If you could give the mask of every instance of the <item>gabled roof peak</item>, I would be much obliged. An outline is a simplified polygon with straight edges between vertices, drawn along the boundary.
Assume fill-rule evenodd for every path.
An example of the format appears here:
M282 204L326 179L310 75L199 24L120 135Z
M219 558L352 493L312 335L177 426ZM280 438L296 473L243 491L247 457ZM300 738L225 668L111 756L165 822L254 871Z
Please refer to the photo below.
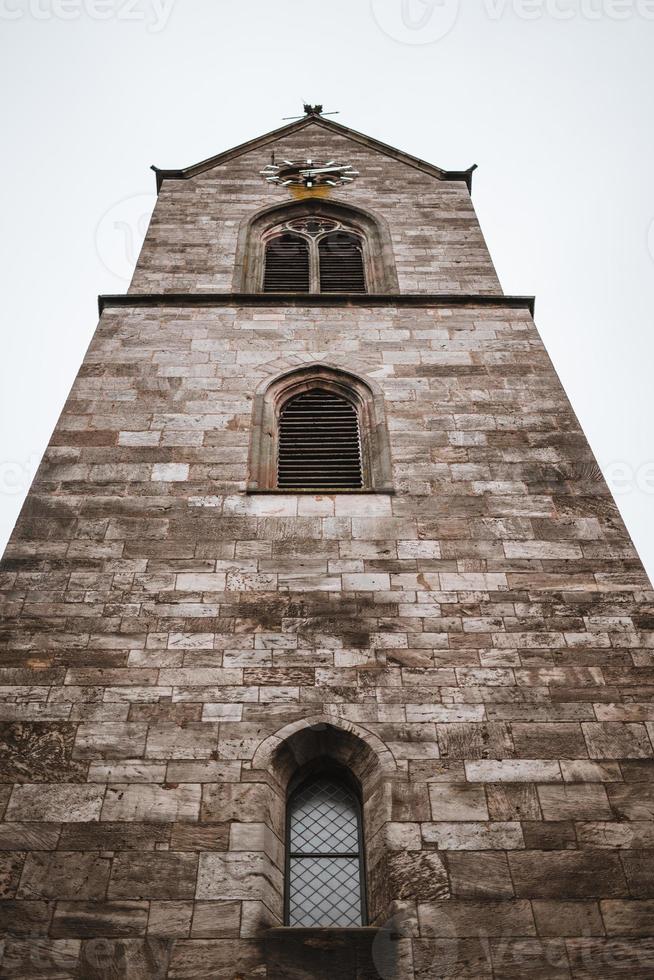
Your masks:
M305 104L305 115L288 124L252 140L216 155L189 167L177 169L163 169L153 166L157 179L157 192L165 179L181 180L189 179L245 153L301 131L310 126L318 126L331 132L339 134L424 172L440 180L449 181L464 181L470 191L475 165L462 171L446 171L421 159L327 118L322 114L323 106Z

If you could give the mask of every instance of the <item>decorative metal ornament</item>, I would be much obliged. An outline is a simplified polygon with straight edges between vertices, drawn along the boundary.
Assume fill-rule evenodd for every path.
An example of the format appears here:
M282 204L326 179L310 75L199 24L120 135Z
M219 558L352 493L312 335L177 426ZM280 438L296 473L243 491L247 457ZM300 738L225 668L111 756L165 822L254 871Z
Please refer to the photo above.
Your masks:
M334 160L322 163L309 159L302 161L283 160L280 164L272 163L259 172L269 183L284 187L289 186L298 186L310 189L318 187L335 187L353 182L359 174L350 164L341 164Z

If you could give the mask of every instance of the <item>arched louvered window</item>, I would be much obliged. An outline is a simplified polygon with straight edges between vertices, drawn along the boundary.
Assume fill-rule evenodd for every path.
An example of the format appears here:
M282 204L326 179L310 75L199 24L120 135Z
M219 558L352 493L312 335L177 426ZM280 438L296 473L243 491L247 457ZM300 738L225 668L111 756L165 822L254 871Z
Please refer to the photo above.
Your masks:
M264 292L290 292L305 293L310 291L310 262L309 243L301 236L286 232L267 240L265 255Z
M247 486L248 492L277 491L293 493L393 492L393 481L391 446L386 422L384 392L374 380L359 377L340 367L326 364L311 363L282 373L275 378L263 381L254 395Z
M319 243L320 279L320 292L343 292L366 293L366 285L362 244L359 237L341 230L321 237Z
M363 473L359 419L356 407L345 397L320 387L313 387L285 401L280 412L278 426L278 460L277 487L282 490L310 490L316 492L362 489L363 485Z
M339 293L367 293L365 241L363 236L354 232L338 221L327 218L308 217L289 221L271 231L265 241L265 256L263 276L263 292L314 293L324 292Z
M287 820L287 925L298 927L356 927L365 924L365 911L361 812L358 798L341 780L322 775L301 785L289 798Z

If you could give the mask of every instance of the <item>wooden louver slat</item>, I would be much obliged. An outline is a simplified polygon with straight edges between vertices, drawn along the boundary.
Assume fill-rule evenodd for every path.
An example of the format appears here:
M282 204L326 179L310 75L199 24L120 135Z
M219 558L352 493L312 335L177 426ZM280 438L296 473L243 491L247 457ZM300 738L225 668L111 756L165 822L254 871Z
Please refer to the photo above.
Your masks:
M312 490L318 492L361 489L363 485L361 450L358 414L353 405L344 398L322 389L316 388L289 400L281 410L279 422L278 488L289 490Z
M269 241L266 246L265 259L264 292L310 292L310 267L308 242L300 236L286 233L277 236Z
M343 292L366 293L366 285L364 263L361 242L356 236L343 232L335 232L322 238L319 244L320 272L320 284L321 292Z

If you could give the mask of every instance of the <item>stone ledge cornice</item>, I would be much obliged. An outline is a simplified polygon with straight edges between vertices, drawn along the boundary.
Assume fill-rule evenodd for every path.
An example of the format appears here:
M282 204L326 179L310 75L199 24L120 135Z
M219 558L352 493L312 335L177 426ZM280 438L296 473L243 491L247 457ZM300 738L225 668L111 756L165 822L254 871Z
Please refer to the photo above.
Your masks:
M223 293L196 292L192 293L172 293L159 293L104 294L97 297L100 316L106 308L125 307L139 308L146 307L224 307L228 306L245 307L378 307L387 306L410 307L461 307L472 306L528 310L533 317L535 309L535 296L509 296L497 294L429 293L342 294L338 293L319 294Z

